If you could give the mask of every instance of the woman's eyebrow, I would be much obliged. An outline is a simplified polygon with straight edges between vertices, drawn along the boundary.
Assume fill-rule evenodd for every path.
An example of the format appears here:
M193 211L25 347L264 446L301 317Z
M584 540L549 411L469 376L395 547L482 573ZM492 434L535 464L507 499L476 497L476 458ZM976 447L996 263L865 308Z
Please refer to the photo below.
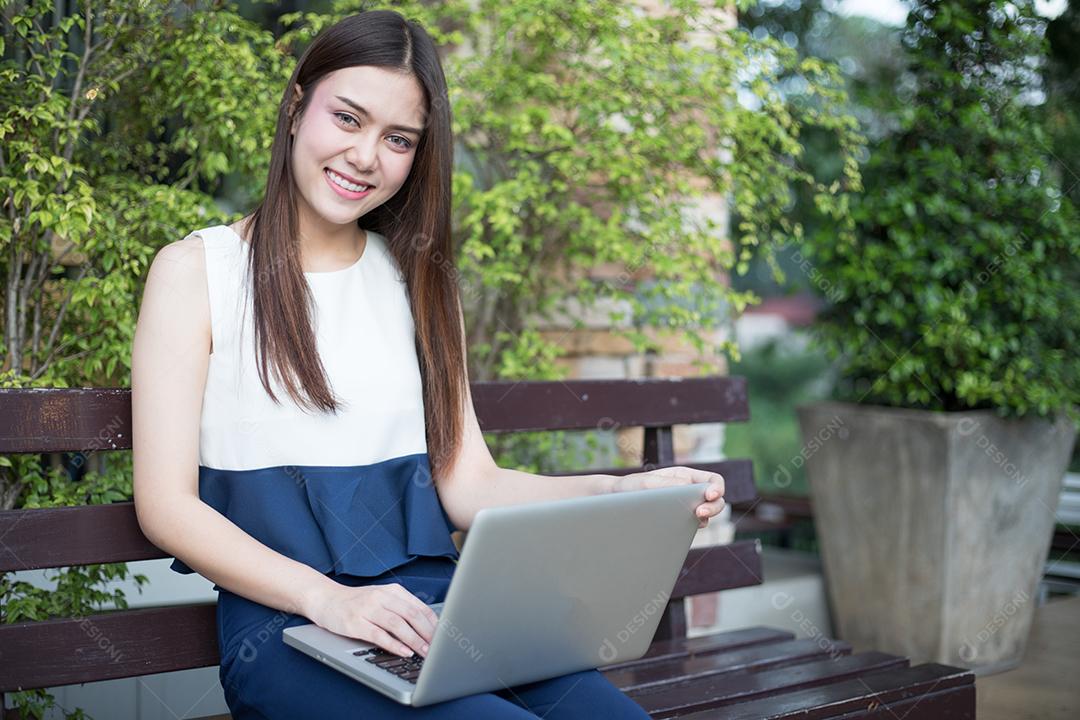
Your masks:
M336 98L349 106L362 116L366 117L370 117L368 111L354 101L344 96L337 95ZM422 135L422 129L412 127L403 125L389 125L389 129L397 130L412 133L418 135Z

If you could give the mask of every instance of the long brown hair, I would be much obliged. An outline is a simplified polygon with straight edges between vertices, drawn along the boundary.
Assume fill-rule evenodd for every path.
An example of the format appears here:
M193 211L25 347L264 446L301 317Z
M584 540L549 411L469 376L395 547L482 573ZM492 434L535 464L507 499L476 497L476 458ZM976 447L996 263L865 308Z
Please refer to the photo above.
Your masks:
M350 16L320 32L303 53L284 92L279 111L264 197L253 213L247 227L251 247L248 269L254 301L253 316L259 372L263 386L274 401L279 402L271 387L268 364L297 405L335 412L339 409L319 356L311 316L314 299L303 275L298 239L297 189L290 162L293 138L291 126L305 111L321 78L337 69L365 65L411 74L424 91L427 114L410 173L397 194L361 218L364 227L384 235L405 281L414 322L416 350L422 381L428 451L434 477L438 477L454 456L463 431L462 412L467 388L457 272L447 272L454 258L450 229L451 209L452 133L446 82L434 43L425 29L392 10L370 10ZM302 90L298 99L293 87L299 83Z

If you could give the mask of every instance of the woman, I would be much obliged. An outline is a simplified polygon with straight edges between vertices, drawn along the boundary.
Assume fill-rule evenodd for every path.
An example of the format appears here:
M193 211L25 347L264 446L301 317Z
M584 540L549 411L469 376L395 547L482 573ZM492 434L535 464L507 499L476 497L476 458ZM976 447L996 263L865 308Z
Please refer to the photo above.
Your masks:
M449 533L468 526L483 507L689 482L712 483L697 511L701 526L722 509L723 480L715 474L678 467L621 477L594 475L549 479L495 466L483 440L468 393L463 324L454 273L444 267L452 252L450 233L451 127L445 80L432 40L422 28L390 10L354 14L319 34L300 59L280 105L265 196L255 210L237 223L204 228L159 250L150 268L135 335L133 355L134 487L138 521L149 539L175 557L174 570L201 574L216 583L221 682L235 718L417 717L572 718L592 716L639 718L647 715L595 669L418 708L401 705L282 643L281 628L311 622L402 655L426 655L437 618L427 605L444 599L458 555Z

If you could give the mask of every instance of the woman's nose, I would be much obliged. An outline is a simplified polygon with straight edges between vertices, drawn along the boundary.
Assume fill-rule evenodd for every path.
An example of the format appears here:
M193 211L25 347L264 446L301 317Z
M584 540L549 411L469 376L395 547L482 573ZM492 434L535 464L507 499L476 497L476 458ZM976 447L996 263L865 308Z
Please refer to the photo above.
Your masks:
M374 137L374 133L362 133L355 142L351 144L346 153L346 159L360 172L366 174L375 169L375 165L377 161L377 148L378 138Z

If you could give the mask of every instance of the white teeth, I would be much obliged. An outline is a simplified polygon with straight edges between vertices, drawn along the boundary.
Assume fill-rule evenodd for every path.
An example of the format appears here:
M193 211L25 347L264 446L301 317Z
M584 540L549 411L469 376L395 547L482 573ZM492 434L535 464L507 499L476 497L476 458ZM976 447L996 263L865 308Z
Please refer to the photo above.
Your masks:
M344 188L354 192L359 192L367 189L371 186L353 184L331 170L327 169L327 174L334 183Z

